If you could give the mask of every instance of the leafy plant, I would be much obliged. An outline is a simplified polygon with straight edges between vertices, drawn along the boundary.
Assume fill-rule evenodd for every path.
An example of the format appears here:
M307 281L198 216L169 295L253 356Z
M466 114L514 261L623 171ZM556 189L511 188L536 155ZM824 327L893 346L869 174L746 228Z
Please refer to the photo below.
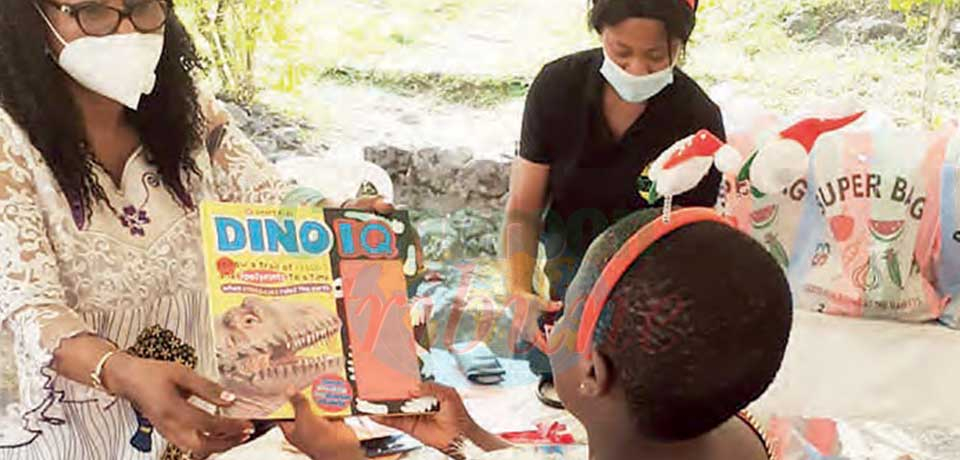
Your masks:
M950 22L951 15L960 9L960 0L890 0L890 9L904 13L910 20L913 25L925 23L927 28L927 35L925 48L923 69L925 82L922 95L923 101L923 119L930 127L936 124L935 115L933 108L936 98L936 78L941 59L940 49Z
M222 93L241 102L251 102L257 91L258 52L264 45L286 42L292 33L289 18L299 0L182 0L178 6L188 24L194 31L199 45L211 57L213 76L219 81ZM293 64L277 73L284 85L294 86L301 77ZM296 63L294 56L276 56L285 62Z
M939 6L944 6L948 8L955 8L960 5L960 0L890 0L890 8L895 11L899 11L905 13L909 13L920 7Z
M449 103L462 104L475 107L491 107L510 99L524 96L529 88L529 79L523 76L501 77L490 77L428 73L411 73L380 71L366 71L345 67L336 67L323 71L319 77L345 84L359 84L375 86L388 89L398 94L414 97L423 94L433 95Z

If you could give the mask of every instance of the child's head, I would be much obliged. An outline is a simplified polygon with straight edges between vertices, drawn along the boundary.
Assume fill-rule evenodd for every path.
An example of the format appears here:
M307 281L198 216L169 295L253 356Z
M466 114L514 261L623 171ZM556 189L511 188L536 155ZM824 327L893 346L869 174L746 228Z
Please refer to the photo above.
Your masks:
M635 422L638 433L651 441L677 441L693 439L714 430L764 393L780 368L792 322L792 304L789 286L777 262L754 240L735 229L717 222L700 222L681 227L652 244L631 265L615 285L601 313L591 341L591 353L571 353L583 313L584 302L608 262L626 241L645 225L660 217L659 211L642 211L629 216L610 228L592 244L567 294L565 315L551 338L552 345L566 344L551 357L558 392L567 408L589 428L592 421L609 420L616 412Z

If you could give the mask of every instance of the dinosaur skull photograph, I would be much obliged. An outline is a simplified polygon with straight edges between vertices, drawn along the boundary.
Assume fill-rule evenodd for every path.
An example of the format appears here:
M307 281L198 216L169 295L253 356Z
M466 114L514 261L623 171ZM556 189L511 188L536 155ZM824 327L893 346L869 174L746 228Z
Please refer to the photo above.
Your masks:
M221 382L226 389L238 395L238 403L230 415L253 414L269 414L284 404L286 388L292 387L301 390L309 386L318 375L331 373L339 375L343 367L343 359L341 355L299 356L300 351L319 344L329 346L335 344L340 334L342 322L334 313L318 305L252 297L247 297L238 305L225 312L215 323Z

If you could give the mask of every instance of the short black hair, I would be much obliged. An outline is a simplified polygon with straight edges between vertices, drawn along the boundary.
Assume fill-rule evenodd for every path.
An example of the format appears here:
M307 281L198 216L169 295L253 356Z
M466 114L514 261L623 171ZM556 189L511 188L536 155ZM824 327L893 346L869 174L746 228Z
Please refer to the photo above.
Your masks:
M694 439L720 426L763 394L779 371L792 326L792 298L787 279L774 258L754 239L731 227L711 221L684 226L651 245L631 266L616 285L600 317L594 337L595 348L608 359L622 388L641 435L656 441L671 442ZM611 227L592 244L565 300L575 302L590 292L598 276L616 251L638 230L661 215L658 209L636 212Z
M695 7L691 8L687 0L591 0L591 7L589 15L589 24L599 34L606 26L614 26L629 18L647 18L660 20L664 23L670 40L679 39L684 45L689 41L695 26ZM695 1L695 6L699 1Z

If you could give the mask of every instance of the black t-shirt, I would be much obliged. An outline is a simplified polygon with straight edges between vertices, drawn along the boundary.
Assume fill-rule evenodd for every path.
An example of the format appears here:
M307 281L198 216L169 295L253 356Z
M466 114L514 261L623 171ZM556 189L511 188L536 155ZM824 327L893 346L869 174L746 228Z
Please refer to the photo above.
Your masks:
M674 83L649 100L645 111L618 142L605 121L602 99L604 80L599 70L603 62L602 50L597 48L568 56L546 65L534 81L527 97L519 153L523 159L551 166L548 189L548 209L543 237L547 250L547 274L551 282L551 297L560 300L586 250L594 238L619 219L635 211L652 206L638 193L637 182L657 156L676 142L702 129L707 129L723 140L725 136L720 110L694 81L679 69L675 71ZM708 176L696 189L674 198L675 206L715 206L722 175L713 168Z

